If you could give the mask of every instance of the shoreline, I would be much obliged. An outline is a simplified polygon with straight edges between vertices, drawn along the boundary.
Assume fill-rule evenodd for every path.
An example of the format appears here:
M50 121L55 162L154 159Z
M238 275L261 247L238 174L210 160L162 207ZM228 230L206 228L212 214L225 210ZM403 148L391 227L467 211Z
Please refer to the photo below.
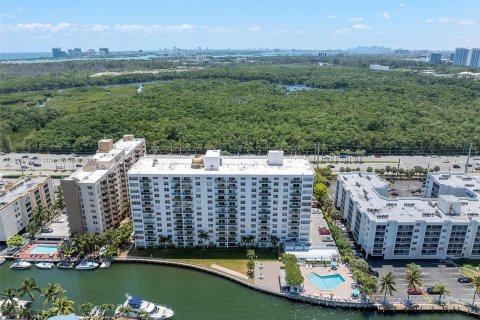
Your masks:
M454 304L443 306L435 304L416 304L413 308L409 308L402 304L398 304L404 308L398 309L394 304L392 308L387 308L382 304L374 302L362 303L357 303L328 300L323 300L297 295L293 295L287 294L264 287L258 285L233 276L215 269L180 261L153 258L131 257L115 257L112 261L123 263L130 263L153 264L176 267L200 271L229 280L248 288L271 295L298 303L304 303L312 305L316 305L328 308L337 308L347 310L357 309L359 311L372 311L391 314L401 313L405 314L420 313L457 313L476 318L480 317L480 313L474 311L470 308L464 305Z

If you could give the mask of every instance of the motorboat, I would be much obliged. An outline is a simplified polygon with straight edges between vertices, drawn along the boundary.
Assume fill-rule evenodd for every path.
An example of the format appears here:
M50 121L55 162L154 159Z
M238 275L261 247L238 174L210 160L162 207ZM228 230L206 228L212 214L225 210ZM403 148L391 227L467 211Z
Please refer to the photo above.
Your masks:
M75 268L77 270L91 270L95 269L99 267L99 263L85 260L84 260L78 264Z
M6 259L2 257L0 257L0 264L1 266L4 262L5 264Z
M12 299L14 300L17 307L22 308L29 308L32 304L32 302L31 301L21 300L17 298ZM0 300L0 308L3 307L4 303L9 303L9 301L6 302L6 300Z
M22 270L29 269L31 267L31 263L23 260L16 260L10 267L10 269Z
M57 267L61 269L73 269L75 267L75 263L74 262L64 261L59 261L61 262L57 263Z
M51 269L55 266L54 263L50 262L39 262L35 263L35 266L40 269Z
M96 306L90 311L89 316L92 317L101 317L105 314L105 310L98 306Z
M106 260L103 260L100 266L100 268L109 268L112 262L112 261L108 259L104 259Z
M133 297L127 294L126 296L127 300L122 304L117 306L115 313L115 315L120 315L133 318L137 318L140 312L148 312L150 315L149 319L168 319L173 317L174 313L171 309L165 306L155 304L151 302L147 301L140 297ZM130 310L126 312L126 310Z

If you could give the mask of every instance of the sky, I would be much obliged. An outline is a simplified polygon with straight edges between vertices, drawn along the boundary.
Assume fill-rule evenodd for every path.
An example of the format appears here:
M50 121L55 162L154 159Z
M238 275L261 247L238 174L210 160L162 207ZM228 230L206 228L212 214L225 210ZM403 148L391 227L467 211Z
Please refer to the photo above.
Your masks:
M48 52L53 47L71 48L78 47L83 49L107 47L111 50L156 50L165 48L220 48L243 49L255 48L306 49L342 49L373 45L411 49L451 50L457 47L480 47L480 0L291 0L287 1L281 0L156 0L129 1L119 0L41 0L0 0L0 52Z

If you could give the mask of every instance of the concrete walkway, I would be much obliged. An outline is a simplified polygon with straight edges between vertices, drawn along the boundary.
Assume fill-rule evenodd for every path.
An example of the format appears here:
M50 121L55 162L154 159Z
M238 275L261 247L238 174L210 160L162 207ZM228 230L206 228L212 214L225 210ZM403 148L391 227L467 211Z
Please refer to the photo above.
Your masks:
M249 279L247 276L239 272L235 271L232 270L224 267L219 266L215 264L212 264L211 267L218 270L236 277L247 280Z

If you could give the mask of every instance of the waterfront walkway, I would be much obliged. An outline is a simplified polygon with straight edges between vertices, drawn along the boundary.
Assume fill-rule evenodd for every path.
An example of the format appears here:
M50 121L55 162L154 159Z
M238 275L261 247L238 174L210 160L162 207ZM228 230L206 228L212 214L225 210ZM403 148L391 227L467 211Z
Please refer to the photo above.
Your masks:
M212 264L211 267L222 272L224 272L228 274L232 275L241 279L248 280L249 278L245 275L241 273L234 271L230 269L219 266L215 264Z

